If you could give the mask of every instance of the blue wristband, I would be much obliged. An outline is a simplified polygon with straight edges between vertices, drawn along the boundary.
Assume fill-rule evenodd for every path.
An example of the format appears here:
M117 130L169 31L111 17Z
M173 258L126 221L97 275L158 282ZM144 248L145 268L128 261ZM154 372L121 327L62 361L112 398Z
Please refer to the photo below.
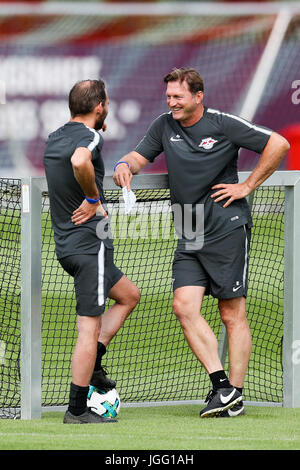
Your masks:
M98 199L95 199L89 198L85 196L85 198L87 201L88 202L91 204L95 204L97 202L101 200L101 199L100 195Z
M128 162L124 161L120 161L116 163L113 168L113 171L115 171L117 166L120 164L125 163L128 167L130 170L130 166Z

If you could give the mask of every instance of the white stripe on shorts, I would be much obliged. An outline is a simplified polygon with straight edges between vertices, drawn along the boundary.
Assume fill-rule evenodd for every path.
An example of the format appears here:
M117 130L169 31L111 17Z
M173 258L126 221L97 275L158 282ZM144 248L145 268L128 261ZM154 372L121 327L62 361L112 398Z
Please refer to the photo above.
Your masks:
M245 225L244 225L245 241L245 260L243 274L243 286L245 289L247 269L248 261L248 242L246 229Z
M105 258L105 247L104 243L101 243L101 245L100 249L98 253L98 304L99 306L103 305L105 301L104 292L104 278Z

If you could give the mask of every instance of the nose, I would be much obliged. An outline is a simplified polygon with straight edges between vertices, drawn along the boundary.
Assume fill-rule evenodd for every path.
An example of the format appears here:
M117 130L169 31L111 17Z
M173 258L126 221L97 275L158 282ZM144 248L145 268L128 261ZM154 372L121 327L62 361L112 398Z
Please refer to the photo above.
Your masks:
M175 106L176 106L177 102L175 98L171 97L169 97L167 101L169 107L171 108Z

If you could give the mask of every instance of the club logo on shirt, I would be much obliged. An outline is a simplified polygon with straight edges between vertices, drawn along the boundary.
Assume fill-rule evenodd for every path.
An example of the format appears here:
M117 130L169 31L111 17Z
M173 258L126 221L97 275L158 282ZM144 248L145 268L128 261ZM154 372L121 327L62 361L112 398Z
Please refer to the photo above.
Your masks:
M212 148L216 142L219 142L211 137L206 137L208 138L203 139L199 145L199 147L203 147L203 148L208 150Z

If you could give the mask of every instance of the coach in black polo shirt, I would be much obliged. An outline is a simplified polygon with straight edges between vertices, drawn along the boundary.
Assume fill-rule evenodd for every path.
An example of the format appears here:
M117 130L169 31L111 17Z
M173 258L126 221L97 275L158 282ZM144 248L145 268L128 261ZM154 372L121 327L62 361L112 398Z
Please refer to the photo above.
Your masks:
M145 136L133 151L123 157L115 167L114 182L120 186L130 186L132 175L138 173L147 163L151 162L164 151L167 164L172 206L174 210L175 227L179 235L178 246L174 257L173 268L174 312L180 321L185 336L192 351L203 365L210 376L212 389L207 398L207 406L200 411L200 417L220 416L225 417L243 415L242 391L251 351L251 335L246 315L245 301L247 293L248 259L252 221L246 197L277 169L289 147L288 142L275 132L228 113L209 108L203 105L203 81L197 70L181 68L174 70L165 77L167 102L170 112L161 115L151 124ZM201 314L202 299L205 294L210 294L218 299L221 318L227 329L230 367L228 378L224 371L218 355L217 338ZM258 165L244 184L238 182L237 166L238 152L241 147L249 149L261 155ZM192 227L179 223L175 214L179 206L182 215L190 209L194 218ZM202 214L203 227L197 228L197 213Z
M108 112L109 100L103 80L85 80L74 85L69 95L70 121L51 134L47 140L44 161L49 194L51 215L57 256L62 266L74 279L77 306L78 324L78 337L72 360L72 378L69 407L64 417L65 424L112 422L117 420L99 416L87 408L87 396L90 383L96 387L107 390L115 387L116 382L108 378L101 364L101 359L106 351L106 347L122 325L139 300L139 292L136 286L114 265L112 240L105 235L102 240L97 235L97 225L107 215L102 203L105 203L103 189L104 165L101 154L103 139L98 131L106 127L104 122ZM115 304L105 312L106 297L114 298Z

